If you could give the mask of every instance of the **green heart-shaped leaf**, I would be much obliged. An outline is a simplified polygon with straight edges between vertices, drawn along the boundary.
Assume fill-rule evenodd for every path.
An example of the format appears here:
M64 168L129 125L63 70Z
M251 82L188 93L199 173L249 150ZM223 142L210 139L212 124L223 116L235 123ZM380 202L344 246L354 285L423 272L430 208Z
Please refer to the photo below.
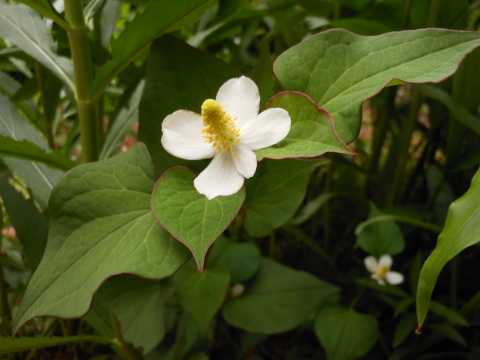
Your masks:
M137 144L126 152L106 160L79 166L68 172L53 191L49 202L50 214L50 231L44 256L29 284L15 318L14 333L24 323L33 317L46 315L69 318L82 316L89 308L93 294L105 279L118 273L131 273L148 278L164 278L174 273L188 258L188 252L165 231L156 221L150 210L150 200L155 181L153 168L147 150L143 144Z
M319 108L309 97L301 93L289 92L285 92L277 95L270 100L267 105L268 108L279 107L288 111L291 118L292 123L290 131L286 138L277 144L267 148L256 151L257 159L267 158L278 159L300 157L314 157L322 155L327 152L332 152L352 155L355 152L340 140L336 134L332 118L330 114L324 110Z
M439 82L453 74L464 57L475 48L480 46L480 32L465 32L437 29L423 29L411 31L393 32L375 36L360 36L344 30L329 30L314 36L291 48L278 57L274 64L274 71L285 89L302 92L308 95L318 106L332 113L338 135L347 143L355 140L359 133L361 122L361 104L364 100L373 96L389 84L407 82L414 83Z
M171 169L164 173L157 183L152 196L151 204L152 210L159 223L178 240L190 249L197 263L199 270L203 270L205 256L209 248L228 226L237 214L245 198L245 192L243 188L238 192L230 196L218 196L210 201L196 190L193 183L193 174L186 168L177 167Z

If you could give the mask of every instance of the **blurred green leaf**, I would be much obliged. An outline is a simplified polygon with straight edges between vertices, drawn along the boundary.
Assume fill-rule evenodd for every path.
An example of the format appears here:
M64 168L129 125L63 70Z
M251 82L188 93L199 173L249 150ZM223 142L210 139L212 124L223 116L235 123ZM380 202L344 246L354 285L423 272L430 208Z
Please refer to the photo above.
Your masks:
M191 314L201 328L202 332L206 331L208 324L212 318L219 310L225 297L228 287L230 278L228 269L223 266L216 265L207 268L200 272L195 268L187 266L182 267L175 275L175 282L177 286L178 296L181 303Z
M239 243L231 241L225 237L220 237L215 243L208 257L208 264L221 264L227 266L230 273L231 283L243 282L247 280L251 277L258 271L261 255L260 249L252 243L246 242Z
M31 199L27 199L10 185L6 180L0 177L0 196L5 207L11 224L12 224L21 243L24 251L35 269L39 264L44 252L48 233L48 225L47 220L39 211Z
M162 134L162 122L165 117L177 110L184 109L199 113L202 103L209 98L215 98L218 90L222 84L231 78L238 77L239 73L230 66L206 53L193 48L184 42L169 35L165 35L152 44L145 86L139 110L139 131L138 136L140 140L145 142L151 154L156 172L160 174L172 166L183 165L199 171L203 162L195 162L179 159L167 153L161 145L160 141Z
M474 115L466 109L460 104L455 101L448 93L437 87L430 85L418 85L418 87L422 93L423 93L427 96L440 102L446 106L457 120L464 125L475 132L476 134L480 135L480 118Z
M394 255L403 251L405 247L405 243L402 231L396 223L389 221L385 221L383 222L376 222L362 228L362 230L358 235L357 240L360 247L366 252L378 258L383 255ZM368 219L372 219L382 214L372 202L370 205L370 211Z
M164 304L169 297L173 295L175 288L173 282L168 278L159 282L143 279L132 275L124 274L119 276L115 276L107 280L96 293L93 308L100 304L105 307L103 311L107 308L112 309L121 326L121 330L125 340L137 347L143 347L143 352L148 353L162 340L166 332L166 315L164 309ZM89 322L95 327L101 325L96 321ZM89 320L94 320L91 316ZM103 332L99 332L104 336Z
M188 259L188 253L185 248L168 235L157 223L150 210L150 199L154 184L153 170L148 153L142 144L137 144L124 153L103 161L81 165L68 172L52 193L50 200L50 232L44 257L29 283L15 318L14 333L29 319L38 316L76 317L81 316L88 310L93 294L104 280L110 276L120 273L131 273L147 278L159 279L171 275Z
M436 333L459 344L464 347L467 347L468 345L466 341L462 335L455 329L452 327L448 325L442 324L429 324L427 327L431 329Z
M467 247L476 244L480 241L480 213L478 206L480 199L480 170L478 170L472 180L472 184L466 193L461 197L453 202L450 207L447 216L444 228L438 238L437 245L426 261L420 273L417 294L417 315L419 328L422 328L429 306L430 300L435 284L440 272L447 262Z
M20 177L24 180L27 185L32 191L36 199L42 208L46 208L49 196L53 188L63 176L64 172L56 169L52 169L40 163L11 158L5 158L4 161L7 166ZM4 96L0 95L0 126L0 134L18 141L25 140L34 144L44 151L49 151L48 146L41 133L30 124L24 117L20 115L12 102Z
M108 344L111 340L107 340L97 335L79 335L77 336L55 337L25 337L12 339L11 337L3 338L5 337L0 337L0 354L9 354L15 352L38 349L81 342L91 342L103 344Z
M321 308L317 314L314 325L315 331L326 352L328 360L344 360L355 359L367 354L370 349L377 341L379 333L377 321L374 316L358 313L351 308L347 309L335 304L331 304Z
M402 344L409 335L413 333L415 329L416 321L415 313L409 313L402 317L398 323L395 328L393 340L393 347L395 348Z
M356 35L345 30L332 30L323 32L308 39L281 54L274 63L274 71L286 90L299 91L305 93L320 107L330 112L333 117L338 135L348 144L358 137L361 124L361 105L364 100L375 95L393 79L397 78L403 81L413 83L440 82L455 72L462 59L471 51L480 45L480 34L473 32L462 32L439 29L424 29L412 31L395 32L369 37Z
M454 310L449 308L441 303L434 301L430 302L429 310L438 315L442 317L456 325L465 326L469 326L468 321L458 312Z
M287 220L291 218L299 206L305 195L307 185L312 172L319 162L315 161L292 160L288 159L280 161L264 160L259 164L257 172L254 177L246 181L247 192L248 196L245 205L245 228L251 235L259 237L268 235L272 230L284 224Z
M41 18L37 12L22 4L15 5L6 3L2 0L0 3L0 37L11 42L20 48L26 53L39 62L61 79L73 92L75 89L73 71L73 66L70 60L60 56L55 53L56 47L51 34L50 29L44 19Z
M177 26L188 19L212 4L214 0L178 0L174 2L167 0L154 0L148 4L142 13L137 15L133 21L127 25L118 38L111 42L112 54L112 59L101 67L98 71L93 86L93 97L98 98L113 79L117 75L142 52L147 49L151 42L163 34L175 30Z
M306 272L295 270L263 257L261 261L260 269L251 286L243 295L228 302L224 305L222 314L226 322L233 326L255 333L270 334L284 332L299 326L306 317L319 306L321 302L329 298L337 296L338 288L325 282Z
M35 144L25 140L15 140L11 138L0 135L0 157L13 157L25 160L39 162L51 167L63 170L69 170L76 164L62 153L57 152L47 153Z
M131 131L133 126L138 120L138 109L144 86L143 80L136 88L129 101L127 106L120 111L114 122L112 127L109 130L106 136L99 158L101 159L105 159L117 153L120 149L126 135Z
M238 212L245 198L245 192L243 188L235 194L228 196L218 196L210 201L196 190L193 183L194 176L187 168L173 168L162 175L155 187L151 201L152 210L158 222L171 234L191 251L197 263L199 270L203 270L206 253L215 240L219 237L232 221Z
M64 29L68 29L70 26L68 22L61 16L60 16L56 10L53 6L51 1L47 0L18 0L17 2L27 5L40 13L44 17L52 19Z

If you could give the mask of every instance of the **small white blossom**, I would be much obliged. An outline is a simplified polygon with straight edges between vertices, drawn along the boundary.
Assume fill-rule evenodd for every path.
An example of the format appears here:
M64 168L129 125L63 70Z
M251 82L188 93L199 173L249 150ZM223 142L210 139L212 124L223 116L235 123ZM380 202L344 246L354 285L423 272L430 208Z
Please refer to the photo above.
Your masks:
M260 98L258 88L252 80L243 76L239 78L231 79L221 86L215 99L206 99L201 108L201 115L185 110L179 110L165 118L162 125L163 135L161 141L166 151L177 157L189 160L196 160L213 158L207 168L200 173L194 181L194 185L198 192L205 195L209 200L221 195L226 196L234 194L242 187L245 178L251 178L256 171L257 161L254 150L265 148L277 143L286 137L290 129L291 120L287 111L280 108L271 108L259 113L259 106Z
M395 272L390 270L393 263L392 257L388 255L382 255L377 262L377 259L373 256L367 256L364 261L367 269L371 274L372 272L371 278L376 280L380 285L386 285L386 283L393 285L397 285L403 282L404 278L402 274L398 272Z

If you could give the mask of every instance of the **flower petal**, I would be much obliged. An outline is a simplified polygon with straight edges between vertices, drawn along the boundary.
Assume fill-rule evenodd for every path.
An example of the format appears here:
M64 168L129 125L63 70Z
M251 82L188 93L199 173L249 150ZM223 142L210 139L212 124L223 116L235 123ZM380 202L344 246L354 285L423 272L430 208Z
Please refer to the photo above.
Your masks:
M177 157L188 160L195 160L211 158L215 156L216 152L215 148L205 141L201 132L204 127L200 115L184 110L179 110L170 115L165 118L162 124L162 129L163 133L161 142L165 150L171 154Z
M367 256L364 260L365 265L368 271L372 273L376 276L376 272L379 266L375 257L373 256ZM373 278L373 275L372 276Z
M242 145L237 145L232 149L233 153L231 156L236 168L238 172L246 178L249 178L253 176L256 170L257 165L257 161L255 153L247 147Z
M236 125L239 129L246 123L254 118L258 115L260 98L258 87L252 80L246 77L242 76L243 77L231 79L222 85L217 94L216 99L225 109L229 115L236 119Z
M387 273L385 278L388 283L392 285L397 285L403 282L404 281L404 277L402 273L396 272L391 271Z
M253 150L265 148L277 143L284 139L290 131L291 123L291 119L288 112L281 108L272 108L264 111L258 115L254 121L251 121L246 124L240 130L240 142Z
M379 259L378 263L379 267L384 266L388 267L390 269L393 263L393 260L391 256L389 255L382 255Z
M244 178L237 170L232 159L230 154L227 152L221 152L216 155L208 166L194 179L194 185L198 192L205 195L210 200L221 195L226 196L231 195L239 191L243 184Z
M372 273L371 278L377 281L379 285L386 285L385 281L381 278L379 278L377 274L373 274Z

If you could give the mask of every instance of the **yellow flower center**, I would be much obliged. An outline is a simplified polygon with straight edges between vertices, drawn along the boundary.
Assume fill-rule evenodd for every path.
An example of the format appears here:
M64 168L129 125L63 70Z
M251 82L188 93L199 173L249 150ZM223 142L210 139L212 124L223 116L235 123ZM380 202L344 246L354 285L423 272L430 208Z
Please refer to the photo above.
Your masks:
M215 100L211 99L206 99L202 105L201 110L201 116L203 121L204 129L201 131L206 142L211 143L217 150L217 152L228 150L235 144L239 144L239 138L240 132L236 127L234 122L235 118L232 118L225 110L222 105Z
M383 265L377 269L376 273L379 279L385 279L385 278L387 274L390 270L389 266Z

